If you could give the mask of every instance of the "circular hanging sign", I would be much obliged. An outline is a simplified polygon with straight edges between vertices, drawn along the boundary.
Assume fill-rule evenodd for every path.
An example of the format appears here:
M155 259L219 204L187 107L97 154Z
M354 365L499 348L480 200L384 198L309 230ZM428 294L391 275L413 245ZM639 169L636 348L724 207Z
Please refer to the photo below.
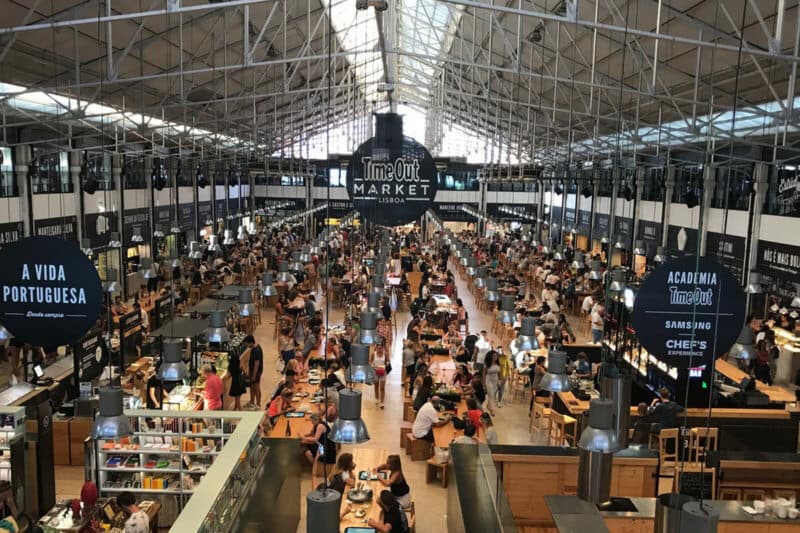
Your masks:
M75 244L61 238L39 236L26 238L4 247L0 253L0 317L0 323L10 331L18 341L35 345L67 345L79 340L95 324L102 308L102 291L99 276L93 264Z
M351 158L348 168L347 181L347 191L356 210L367 220L383 226L400 226L418 219L433 205L437 189L437 175L432 156L426 148L411 138L403 136L398 151L380 147L375 137L360 145Z
M671 366L682 368L703 364L711 364L715 358L727 352L735 342L742 329L745 318L745 299L739 284L730 272L713 259L706 257L684 256L669 261L658 267L646 277L636 295L633 309L632 322L640 342L648 352L658 357Z

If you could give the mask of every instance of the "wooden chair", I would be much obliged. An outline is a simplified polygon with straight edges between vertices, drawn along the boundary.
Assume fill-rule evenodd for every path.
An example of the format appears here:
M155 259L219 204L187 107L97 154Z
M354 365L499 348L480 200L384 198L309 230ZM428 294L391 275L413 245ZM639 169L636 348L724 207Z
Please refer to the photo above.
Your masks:
M687 463L689 462L683 464L677 472L684 473L703 473L704 475L710 475L711 479L711 484L710 493L714 498L717 493L717 478L715 469L706 467L704 465L697 463ZM674 492L681 493L681 476L676 474L673 483L673 488Z
M719 489L718 500L728 500L737 501L741 500L741 490L736 487L722 487Z
M525 400L530 389L529 386L530 378L528 374L520 374L518 370L514 368L511 385L512 391L512 399L516 399L518 395L522 394L522 399Z
M408 525L409 533L416 533L416 522L415 505L413 501L410 504L409 508L405 510L407 514L407 521Z
M742 495L741 499L744 501L765 500L767 496L767 489L751 488L742 488Z
M549 435L550 429L550 416L552 399L549 397L540 397L542 396L534 398L533 409L530 418L529 432L533 433L534 429L543 430Z
M659 461L661 470L660 475L664 475L665 470L671 470L671 474L666 477L674 476L676 467L678 463L679 435L679 430L676 428L661 429L658 436Z
M689 438L689 453L688 457L690 461L698 463L704 462L708 451L716 451L718 448L718 428L712 428L699 427L690 429Z
M551 409L549 417L550 425L548 437L549 444L556 446L575 446L577 441L577 419L557 412Z

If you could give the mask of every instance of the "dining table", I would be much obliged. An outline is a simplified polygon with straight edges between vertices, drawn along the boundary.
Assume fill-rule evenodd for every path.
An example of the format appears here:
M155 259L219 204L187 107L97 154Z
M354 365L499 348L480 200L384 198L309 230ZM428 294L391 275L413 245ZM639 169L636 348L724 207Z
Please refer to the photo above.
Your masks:
M294 394L292 402L295 410L293 413L303 413L302 417L290 414L289 416L283 415L279 416L276 420L268 434L272 438L294 438L298 439L308 434L312 430L311 414L319 411L321 403L311 403L311 399L319 388L318 382L313 384L308 382L309 378L301 378L300 382L296 384L293 390Z
M354 473L356 477L356 487L362 486L371 489L372 497L369 501L362 503L351 502L347 496L350 489L346 489L341 500L341 513L345 513L340 520L340 531L344 533L348 527L357 528L366 528L369 519L380 520L381 509L378 503L379 496L382 490L389 490L376 479L372 479L372 469L384 463L389 455L387 449L360 446L352 449L353 461L356 466ZM370 479L361 480L362 474L370 475ZM388 471L384 471L382 475L388 476ZM349 513L344 511L350 506Z

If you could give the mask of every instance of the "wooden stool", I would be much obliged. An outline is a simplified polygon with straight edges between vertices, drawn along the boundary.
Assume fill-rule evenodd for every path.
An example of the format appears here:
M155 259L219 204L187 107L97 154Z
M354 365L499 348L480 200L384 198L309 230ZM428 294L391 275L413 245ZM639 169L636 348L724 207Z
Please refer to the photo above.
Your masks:
M407 422L413 422L416 417L416 413L413 408L413 402L409 399L405 400L404 399L403 416L403 420Z
M403 421L400 426L400 446L402 449L406 449L406 437L411 431L413 423Z
M659 446L659 461L662 471L660 474L665 470L672 470L672 475L674 475L675 469L678 461L679 431L677 428L667 428L660 431L658 436Z
M695 462L705 462L707 451L716 451L718 448L718 428L695 427L690 429L689 436L689 460Z
M549 417L550 425L548 436L549 443L556 446L575 446L577 438L576 434L577 430L577 419L551 410Z
M537 397L534 399L533 410L531 414L529 431L532 433L533 429L545 430L549 436L550 430L551 397Z
M190 290L189 295L189 299L191 303L192 301L192 305L196 304L200 299L200 288L198 287L192 287Z
M765 500L768 492L764 489L746 488L742 488L742 495L741 499L745 501Z
M718 499L723 500L730 500L737 501L741 499L741 493L740 489L733 487L727 487L725 488L720 488L719 493Z
M406 451L411 457L411 461L424 461L430 458L433 454L432 446L431 443L425 440L414 437L412 433L407 433L406 438L407 446Z
M448 463L441 463L434 457L426 461L426 472L425 479L427 484L437 480L440 476L442 487L447 489L448 481Z

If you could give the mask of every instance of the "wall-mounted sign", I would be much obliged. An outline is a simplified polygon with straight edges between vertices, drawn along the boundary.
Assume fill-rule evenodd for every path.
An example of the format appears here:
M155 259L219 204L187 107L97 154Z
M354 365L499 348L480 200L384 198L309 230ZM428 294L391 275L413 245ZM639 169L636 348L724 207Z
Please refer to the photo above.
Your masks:
M101 374L108 356L106 347L100 329L93 329L72 345L74 364L74 368L77 374L74 378L78 384L81 381L91 381Z
M212 214L212 204L209 200L208 202L198 202L198 217L200 226L206 226L208 221L213 221Z
M800 177L796 174L787 177L779 182L777 187L778 191L776 199L778 206L778 211L774 214L782 215L797 216L800 212Z
M433 204L437 188L437 173L432 157L426 148L411 138L402 136L402 117L394 113L376 114L376 136L359 146L349 162L347 178L347 189L349 197L363 218L382 226L395 226L407 224L420 218Z
M0 224L0 247L3 247L24 237L24 229L23 222L19 221L20 222L13 222L4 224Z
M668 229L667 246L672 253L681 252L689 254L697 254L698 238L698 233L697 229L683 227L670 225Z
M84 218L84 238L89 239L93 248L105 246L110 242L110 233L117 230L118 222L117 215L114 211L106 213L97 213L87 214Z
M328 204L328 208L320 211L316 214L319 218L323 218L327 217L332 218L343 218L355 210L353 203L349 200L333 200L319 199L314 199L313 206L317 207L321 205ZM304 205L299 207L290 207L290 209L304 209ZM286 202L290 202L293 200L283 200Z
M67 216L54 218L38 220L34 220L34 235L39 236L59 237L73 242L77 242L77 220L76 216Z
M720 234L708 231L706 235L706 256L715 258L721 264L727 267L740 283L743 279L744 264L745 256L745 237Z
M576 228L579 233L586 235L588 234L591 228L591 212L587 211L579 210L577 219Z
M636 296L632 317L632 321L640 342L648 351L671 366L683 368L709 364L717 357L723 355L735 342L743 326L745 317L745 299L738 282L727 269L709 257L683 256L669 261L658 267L646 277Z
M8 245L0 251L0 263L3 267L0 271L0 322L21 342L36 345L66 345L75 341L94 325L101 311L102 291L97 271L89 259L75 244L58 237L29 237Z
M658 222L639 220L637 239L644 241L647 252L647 256L651 257L655 255L656 248L661 245L662 239L662 224Z
M154 223L155 229L162 231L166 234L170 232L175 218L175 207L171 205L164 206L157 206L154 210L155 218Z
M214 203L214 211L215 209L214 215L217 219L221 218L225 219L228 210L227 205L227 199L217 199Z
M141 235L145 242L150 242L150 210L147 208L138 208L140 209L125 210L123 217L123 237L125 246L130 246L135 244L132 240L133 235Z
M575 225L576 216L576 212L574 208L567 208L565 212L565 227L570 228Z
M189 231L194 229L195 221L195 211L194 204L180 204L178 207L178 221L180 229L184 231Z
M603 237L606 236L610 237L609 230L610 220L610 216L607 214L596 213L595 216L594 225L592 233L594 240L599 240Z
M551 214L550 218L554 224L556 224L560 226L561 222L562 214L562 208L559 204L559 206L551 206ZM548 220L548 216L543 216L544 220Z
M758 243L756 269L762 273L775 278L797 281L800 276L800 247L790 246L785 244L759 240Z
M486 203L486 209L487 215L493 218L504 221L515 221L527 224L531 224L535 223L536 215L536 204L510 204Z
M617 216L615 219L615 230L612 234L619 239L626 247L630 246L633 229L633 220L629 218Z
M463 206L471 209L474 211L478 211L478 203L435 203L433 207L434 210L442 221L459 222L474 222L476 221L475 217L462 209Z

